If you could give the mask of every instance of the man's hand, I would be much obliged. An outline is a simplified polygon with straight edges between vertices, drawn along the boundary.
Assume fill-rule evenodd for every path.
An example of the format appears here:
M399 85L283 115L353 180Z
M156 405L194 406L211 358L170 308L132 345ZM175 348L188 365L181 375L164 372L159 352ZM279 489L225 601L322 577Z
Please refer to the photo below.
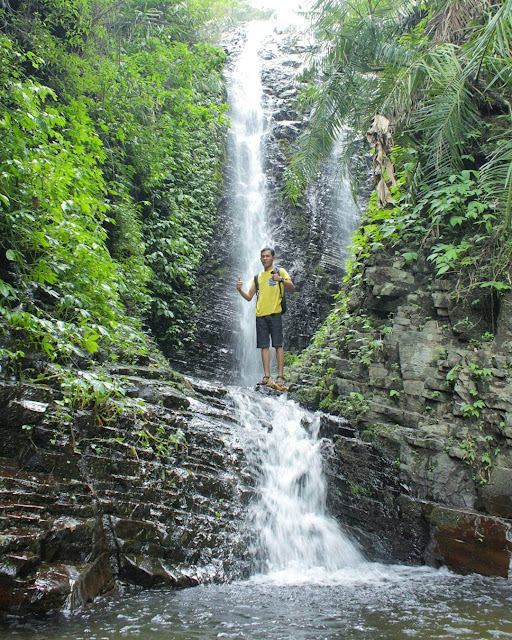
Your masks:
M247 293L243 290L242 285L242 280L240 276L239 276L237 280L236 286L237 290L240 294L245 300L250 301L252 300L256 292L256 288L254 283L250 286L249 290Z
M277 282L283 280L280 274L276 271L275 270L272 274L272 279Z

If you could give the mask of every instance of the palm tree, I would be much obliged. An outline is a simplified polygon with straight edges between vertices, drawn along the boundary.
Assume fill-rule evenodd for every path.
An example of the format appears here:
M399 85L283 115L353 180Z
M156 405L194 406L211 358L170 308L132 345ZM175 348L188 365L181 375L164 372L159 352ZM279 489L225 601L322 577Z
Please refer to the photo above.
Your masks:
M447 177L474 163L471 157L489 115L502 116L506 121L494 140L487 141L489 151L481 172L489 197L500 200L510 219L512 196L512 137L510 133L510 100L512 88L511 49L512 0L396 0L317 0L310 13L319 45L310 57L308 73L314 75L316 84L303 92L303 104L311 113L307 129L299 140L299 150L287 172L287 191L291 199L296 199L316 171L342 129L347 127L350 137L346 154L353 155L354 144L361 141L375 114L380 112L391 120L398 145L415 149L417 160L416 177L423 190L429 189L433 182Z

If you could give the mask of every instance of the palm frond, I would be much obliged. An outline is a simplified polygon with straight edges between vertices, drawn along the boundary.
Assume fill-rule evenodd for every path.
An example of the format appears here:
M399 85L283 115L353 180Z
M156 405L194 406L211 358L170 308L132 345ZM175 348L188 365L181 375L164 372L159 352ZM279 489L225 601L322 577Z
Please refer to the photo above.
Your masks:
M311 59L310 70L317 82L307 101L311 116L307 129L299 139L300 148L290 171L304 183L316 173L342 127L348 125L351 140L361 139L376 112L383 114L393 122L395 139L413 146L419 152L417 174L428 188L430 182L463 169L475 138L483 125L483 111L497 104L502 112L512 112L512 0L432 0L428 3L420 0L316 0L311 15L314 29L320 45ZM497 173L505 186L499 197L510 211L510 189L511 171L503 148L487 162L490 167L501 167ZM493 188L499 192L497 179ZM491 169L485 174L490 179Z
M506 227L510 228L512 221L512 135L503 133L504 135L490 141L497 146L494 151L480 170L480 179L488 199L495 202L497 206L503 213Z
M485 11L489 11L492 6L492 0L435 0L429 4L430 19L429 19L426 30L434 44L443 43L455 43L459 44L467 40L470 35L470 25L480 18Z
M287 173L287 192L290 197L296 197L297 192L315 175L321 162L326 158L343 127L347 127L354 132L354 137L360 136L360 131L366 131L378 107L382 103L381 78L379 74L389 63L380 57L386 54L396 60L401 54L390 47L386 50L384 45L393 41L393 36L399 32L398 23L408 16L417 4L415 0L378 0L371 4L372 12L367 11L369 4L365 1L317 0L312 9L313 28L321 45L310 55L308 73L316 76L318 83L313 91L309 91L303 102L306 108L312 108L307 130L299 137L299 150Z
M425 103L413 116L412 121L415 129L422 132L423 139L425 171L426 175L445 176L463 168L462 156L466 139L478 128L480 122L478 111L475 105L474 96L465 71L462 67L457 55L458 48L454 45L447 44L436 47L423 62L426 74Z
M489 12L485 21L479 28L475 29L473 37L466 47L464 51L468 66L476 77L485 66L486 62L495 58L502 60L507 60L509 66L512 55L512 2L509 0L504 0L501 5L494 14Z

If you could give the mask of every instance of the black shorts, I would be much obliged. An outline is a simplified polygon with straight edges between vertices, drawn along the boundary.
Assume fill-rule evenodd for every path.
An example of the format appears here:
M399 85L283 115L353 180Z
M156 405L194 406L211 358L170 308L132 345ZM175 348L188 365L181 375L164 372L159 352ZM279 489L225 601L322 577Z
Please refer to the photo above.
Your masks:
M272 338L272 345L274 348L283 346L282 314L278 313L266 316L256 317L257 348L268 348L270 345L270 335Z

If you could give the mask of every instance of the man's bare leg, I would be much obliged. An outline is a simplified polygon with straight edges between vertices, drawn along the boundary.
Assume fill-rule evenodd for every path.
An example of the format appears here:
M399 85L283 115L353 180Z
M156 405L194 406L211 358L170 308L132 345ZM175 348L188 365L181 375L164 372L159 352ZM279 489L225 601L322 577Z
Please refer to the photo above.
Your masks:
M261 355L264 372L264 376L270 378L270 350L267 346L267 348L262 348L261 351Z
M282 347L276 347L275 350L278 369L278 378L284 379L284 348Z

